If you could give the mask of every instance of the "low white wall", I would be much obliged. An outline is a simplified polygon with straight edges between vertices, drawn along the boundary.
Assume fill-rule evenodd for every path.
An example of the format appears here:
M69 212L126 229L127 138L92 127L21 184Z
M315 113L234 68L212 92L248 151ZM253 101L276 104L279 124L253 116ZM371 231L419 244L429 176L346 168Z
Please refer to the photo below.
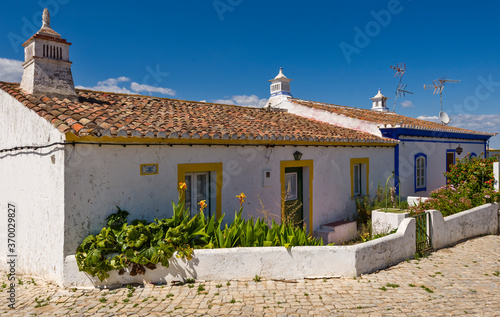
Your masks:
M410 207L415 206L419 204L421 203L419 202L424 202L428 200L430 198L428 197L424 197L412 196L408 196L407 198L408 206Z
M393 230L399 227L401 223L406 217L407 213L403 213L385 212L384 209L372 210L372 235L388 233Z
M145 275L130 276L128 272L119 276L117 271L110 272L110 277L101 283L98 278L88 276L78 270L74 256L67 256L65 263L66 278L63 287L106 287L134 283L183 281L187 278L193 278L199 280L219 280L252 279L257 275L269 279L302 279L308 277L330 277L342 275L349 276L356 276L356 248L352 246L331 246L311 247L305 246L288 249L281 247L241 248L219 249L205 249L195 250L191 261L171 257L168 269L159 264L155 270L146 269Z
M413 257L416 252L416 223L414 218L405 218L400 224L396 233L364 243L356 245L356 271L357 275L369 273L395 264L409 258Z
M110 272L110 277L102 282L95 278L90 277L78 270L74 256L67 256L65 262L65 276L64 287L107 287L125 284L136 283L181 281L187 278L194 278L198 280L218 280L251 279L256 275L268 279L297 279L340 276L354 276L375 271L399 262L411 257L415 252L415 219L405 219L398 229L397 233L365 243L351 246L313 246L295 247L288 249L281 247L247 248L215 249L205 249L195 250L192 260L188 261L171 257L169 269L158 265L155 270L147 270L145 275L131 276L127 273L119 276L117 271Z
M455 243L465 239L481 235L490 234L497 234L499 229L498 212L498 203L487 204L443 218L441 212L434 210L427 211L431 214L431 230L432 248L439 249Z

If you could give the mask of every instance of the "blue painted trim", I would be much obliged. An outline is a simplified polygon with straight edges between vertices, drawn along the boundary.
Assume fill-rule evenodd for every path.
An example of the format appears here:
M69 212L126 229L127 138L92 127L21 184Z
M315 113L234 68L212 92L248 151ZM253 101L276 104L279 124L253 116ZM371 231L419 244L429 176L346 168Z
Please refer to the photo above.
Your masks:
M399 144L395 146L394 151L394 169L395 181L394 179L395 185L396 185L396 182L398 182L399 186L394 186L396 187L396 196L399 196L400 192L400 188L401 184L399 181Z
M427 175L427 155L421 152L414 155L414 189L415 193L421 191L426 191ZM417 159L421 157L425 158L424 159L424 186L420 187L417 187Z
M281 95L287 95L291 96L291 93L287 92L279 91L281 92L273 93L272 92L271 97Z
M484 141L480 142L466 141L461 141L453 140L455 141L441 140L427 140L417 139L419 140L413 139L399 139L400 141L409 142L421 142L440 143L445 143L449 144L452 143L471 144L485 144L485 142Z
M435 137L433 138L454 138L459 139L482 140L486 141L492 137L489 135L480 135L468 133L447 132L441 131L424 130L420 129L400 128L380 128L383 137L386 137L395 139L399 139L399 136L405 135L406 136Z
M477 157L477 154L474 152L472 152L472 154L471 152L469 156L472 158L473 157Z

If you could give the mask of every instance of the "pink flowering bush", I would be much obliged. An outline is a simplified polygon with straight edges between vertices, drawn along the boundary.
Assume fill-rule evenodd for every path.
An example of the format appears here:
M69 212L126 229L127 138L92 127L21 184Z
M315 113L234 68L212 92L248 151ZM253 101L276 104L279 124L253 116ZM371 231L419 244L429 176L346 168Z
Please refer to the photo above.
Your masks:
M500 201L500 195L492 189L494 180L492 166L492 162L497 161L496 157L486 159L484 158L470 158L468 156L461 160L457 160L456 164L451 168L450 172L444 173L447 178L448 185L439 188L431 192L429 199L417 206L413 206L409 208L411 214L417 214L432 209L439 210L445 217L478 206L488 203L496 202Z

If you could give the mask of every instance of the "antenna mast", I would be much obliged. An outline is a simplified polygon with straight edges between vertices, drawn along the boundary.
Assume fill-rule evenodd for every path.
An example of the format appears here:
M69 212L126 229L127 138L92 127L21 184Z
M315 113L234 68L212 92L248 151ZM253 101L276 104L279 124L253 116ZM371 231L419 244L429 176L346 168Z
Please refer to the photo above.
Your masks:
M446 79L443 77L441 78L433 81L432 85L426 84L424 84L424 89L434 89L433 94L434 95L438 93L440 94L440 111L439 116L443 124L447 124L451 121L450 120L448 116L444 111L443 113L442 100L442 94L444 87L445 83L456 83L460 82L460 80L456 80Z
M391 64L390 68L396 70L396 75L395 73L394 77L400 77L400 79L395 93L396 93L393 109L392 111L395 112L395 108L397 101L398 96L405 97L405 94L413 94L413 93L406 90L406 84L402 84L402 78L406 70L406 66L405 63L398 63L397 65L393 66Z

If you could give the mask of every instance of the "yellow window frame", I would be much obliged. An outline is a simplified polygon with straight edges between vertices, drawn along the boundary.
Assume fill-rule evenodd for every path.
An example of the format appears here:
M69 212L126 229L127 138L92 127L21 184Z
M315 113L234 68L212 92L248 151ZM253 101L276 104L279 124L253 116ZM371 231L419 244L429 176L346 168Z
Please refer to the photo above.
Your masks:
M198 163L182 164L178 164L178 183L185 183L185 174L195 172L216 172L216 218L219 218L221 215L221 195L223 183L223 165L220 161L220 163ZM179 200L184 201L185 197L183 195Z
M351 197L354 198L354 173L353 169L355 164L363 164L366 168L366 195L369 195L369 158L351 158L350 161L350 167L351 187Z

